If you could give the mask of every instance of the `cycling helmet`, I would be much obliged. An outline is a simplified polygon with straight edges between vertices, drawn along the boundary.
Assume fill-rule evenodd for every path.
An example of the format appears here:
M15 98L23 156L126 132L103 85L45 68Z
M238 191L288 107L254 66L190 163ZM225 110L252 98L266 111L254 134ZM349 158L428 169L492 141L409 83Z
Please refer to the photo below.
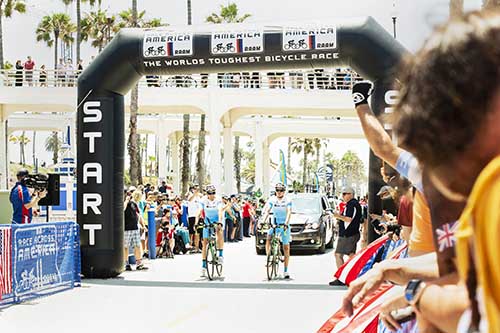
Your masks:
M225 200L229 200L230 198L230 197L226 195L222 195L222 199Z
M286 186L282 183L277 183L275 186L275 190L278 191L282 190L283 191L287 190L286 189Z
M206 188L207 195L208 194L215 194L216 192L216 187L213 185L208 185Z

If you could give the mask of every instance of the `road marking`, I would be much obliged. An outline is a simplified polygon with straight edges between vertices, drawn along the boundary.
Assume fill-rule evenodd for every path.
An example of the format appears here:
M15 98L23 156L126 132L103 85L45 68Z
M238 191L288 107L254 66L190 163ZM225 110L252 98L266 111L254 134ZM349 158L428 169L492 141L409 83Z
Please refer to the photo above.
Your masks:
M208 308L208 304L203 304L194 308L190 311L185 314L181 315L180 316L169 323L167 325L168 328L173 328L197 315Z

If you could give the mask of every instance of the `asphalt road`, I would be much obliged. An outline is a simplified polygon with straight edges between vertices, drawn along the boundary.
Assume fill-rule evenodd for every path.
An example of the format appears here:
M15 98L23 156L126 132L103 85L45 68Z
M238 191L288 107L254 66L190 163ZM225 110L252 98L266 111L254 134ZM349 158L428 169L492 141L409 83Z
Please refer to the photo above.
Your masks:
M66 333L113 332L168 333L199 332L296 332L305 333L316 332L327 319L338 309L344 289L327 286L335 268L333 253L330 251L322 255L297 254L292 256L290 266L291 280L266 281L265 256L256 256L253 238L240 243L225 244L223 277L216 281L209 281L199 277L201 266L201 254L178 255L173 259L160 259L148 261L149 271L124 272L119 278L104 280L84 280L82 287L0 310L0 332L33 333Z

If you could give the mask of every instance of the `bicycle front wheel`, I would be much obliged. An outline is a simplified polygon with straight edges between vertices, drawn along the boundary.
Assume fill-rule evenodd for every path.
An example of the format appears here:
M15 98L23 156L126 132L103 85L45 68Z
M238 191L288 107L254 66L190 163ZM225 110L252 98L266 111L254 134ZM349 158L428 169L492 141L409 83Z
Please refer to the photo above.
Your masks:
M273 254L268 254L270 255L267 255L266 267L267 273L267 277L269 281L273 279L274 273L274 258Z
M214 246L212 246L214 245L209 243L206 249L207 266L206 267L209 280L213 280L216 266L217 266L217 259Z

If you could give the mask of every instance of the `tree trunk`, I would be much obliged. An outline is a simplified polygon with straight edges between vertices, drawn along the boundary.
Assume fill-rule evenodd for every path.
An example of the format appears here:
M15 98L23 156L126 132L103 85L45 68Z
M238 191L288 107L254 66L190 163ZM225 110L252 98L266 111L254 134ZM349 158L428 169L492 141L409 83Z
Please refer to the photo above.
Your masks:
M291 154L292 138L290 137L288 137L287 154L287 163L286 170L288 175L292 174L291 173Z
M200 187L203 188L205 177L205 166L204 162L205 150L205 144L206 146L205 139L206 134L205 127L206 115L202 113L200 121L200 127L198 144L197 163L197 173L198 177L197 181Z
M133 22L132 23L135 28L137 25L137 18L138 14L137 5L137 0L132 0L132 18Z
M450 10L450 17L451 19L459 17L463 14L464 0L450 0L449 8Z
M133 185L137 185L139 180L140 174L140 160L138 143L137 126L138 100L138 85L136 84L132 90L131 95L130 114L129 127L128 150L130 161L130 170L129 168L131 184Z
M236 185L237 193L241 193L241 158L239 146L240 142L240 138L239 136L235 136L234 147L234 169L235 173Z
M36 167L36 131L33 131L32 141L33 145L32 155L33 163L33 167L35 171Z
M52 135L53 135L54 144L53 155L52 160L53 158L53 164L57 164L58 160L58 152L59 148L58 135L57 131L54 131Z
M58 39L56 36L54 44L55 49L54 52L54 70L56 70L57 69L57 65L58 61L57 63L58 53ZM56 80L57 74L55 74L56 78L55 76L54 80L55 78Z
M183 125L182 160L182 170L181 181L182 185L181 190L181 195L184 196L188 189L188 184L190 176L189 163L190 147L189 128L190 114L183 114Z
M191 0L187 0L187 24L190 25L192 24L192 15Z
M304 141L303 150L303 177L302 181L304 186L306 185L307 165L307 158L306 145Z
M81 36L81 0L76 0L76 8L77 14L76 12L77 20L77 27L76 46L76 62L78 63L80 60L80 56Z
M3 12L0 4L0 69L3 69L4 67L4 62L3 45Z

